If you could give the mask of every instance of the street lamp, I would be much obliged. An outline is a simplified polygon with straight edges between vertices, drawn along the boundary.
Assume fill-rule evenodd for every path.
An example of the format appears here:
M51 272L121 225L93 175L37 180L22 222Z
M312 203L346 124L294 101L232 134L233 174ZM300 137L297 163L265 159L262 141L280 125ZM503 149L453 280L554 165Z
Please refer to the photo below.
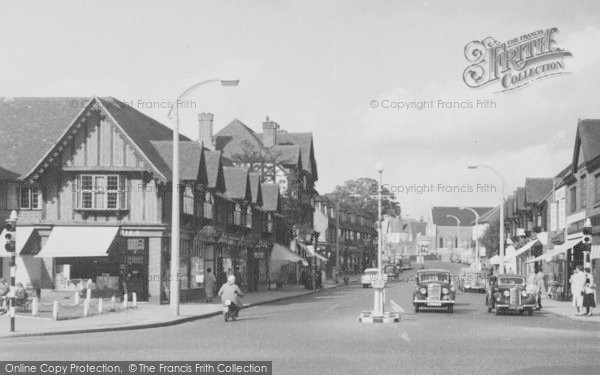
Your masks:
M223 87L239 85L239 80L228 80L212 79L196 83L181 93L171 107L168 114L170 119L174 108L173 146L172 194L171 235L170 294L170 307L175 313L175 315L179 315L179 281L178 277L179 267L180 233L180 217L179 176L179 106L182 99L199 87L209 83L220 82Z
M464 210L468 210L472 212L475 216L475 234L476 248L475 253L476 251L475 261L476 269L480 269L480 259L478 235L479 228L478 227L479 215L475 209L468 207L460 207L460 209Z
M501 195L500 199L499 228L499 246L500 268L499 273L504 275L504 251L505 253L504 244L504 190L506 183L506 181L502 174L495 169L491 167L484 165L470 165L467 169L474 169L483 168L487 169L491 171L497 175L501 181Z
M383 243L382 234L382 182L383 164L380 162L376 164L376 170L379 174L378 187L378 244L377 263L378 269L377 278L377 282L374 289L374 305L373 316L382 316L384 312L384 297L383 295L384 287L382 271L382 263L381 259L382 253L382 241Z
M459 240L460 230L460 219L457 217L453 215L446 215L446 217L453 218L457 221L456 229L457 229L456 245L456 249L458 249Z

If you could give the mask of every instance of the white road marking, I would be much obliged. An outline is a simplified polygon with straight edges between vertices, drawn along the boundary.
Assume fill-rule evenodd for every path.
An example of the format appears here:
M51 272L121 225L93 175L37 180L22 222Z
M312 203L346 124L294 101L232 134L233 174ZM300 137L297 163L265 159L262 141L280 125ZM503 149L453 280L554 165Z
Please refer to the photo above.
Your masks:
M398 333L400 337L401 338L406 342L410 344L411 343L410 338L407 332L400 328L399 327L398 325L394 325L395 329L398 330Z
M394 301L390 299L390 304L392 305L392 309L394 309L394 311L399 312L403 314L405 313L404 309Z
M334 304L334 305L330 307L326 310L319 314L319 316L322 316L330 312L338 306L338 304Z

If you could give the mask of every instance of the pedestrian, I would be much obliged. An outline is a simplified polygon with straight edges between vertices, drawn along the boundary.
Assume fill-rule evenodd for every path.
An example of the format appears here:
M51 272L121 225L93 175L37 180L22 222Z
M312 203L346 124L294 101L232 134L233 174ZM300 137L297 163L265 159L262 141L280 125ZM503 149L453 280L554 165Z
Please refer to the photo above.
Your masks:
M586 309L585 315L592 316L593 308L596 307L595 298L595 290L596 286L594 282L593 276L591 272L591 264L587 263L585 266L585 281L583 289L583 305Z
M541 304L541 300L542 296L547 299L546 287L545 286L545 280L544 282L545 276L542 267L539 267L538 271L535 275L535 276L534 280L537 287L537 310L540 310L542 308Z
M236 280L235 281L236 285L241 289L242 285L242 276L240 268L240 266L236 266L235 268L234 275Z
M0 296L1 302L0 315L5 314L8 310L8 298L7 296L10 290L10 288L8 284L4 279L0 279Z
M583 297L583 288L585 281L585 274L583 273L581 265L578 265L575 269L569 280L571 286L571 290L573 301L573 305L576 307L578 316L582 315Z
M206 301L207 303L211 303L214 296L214 291L216 280L217 282L216 278L211 271L211 269L212 268L208 267L206 273L204 276L204 286L206 297Z

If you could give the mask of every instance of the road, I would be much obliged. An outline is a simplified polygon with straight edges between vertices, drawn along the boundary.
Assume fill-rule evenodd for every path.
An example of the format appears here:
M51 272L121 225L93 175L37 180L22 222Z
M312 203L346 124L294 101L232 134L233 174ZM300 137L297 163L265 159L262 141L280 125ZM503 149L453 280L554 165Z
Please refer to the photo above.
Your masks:
M454 314L435 312L412 313L411 299L414 282L392 283L386 292L387 299L395 301L406 311L400 324L360 324L357 320L360 311L372 309L373 291L352 285L293 300L242 310L239 321L224 323L221 316L170 327L143 330L30 338L7 339L0 341L0 358L7 360L267 360L273 361L273 374L498 374L516 373L539 374L600 374L600 325L572 321L542 312L531 317L516 315L496 316L488 313L484 305L484 294L458 293ZM442 267L456 273L461 266L449 263L429 263L427 268Z

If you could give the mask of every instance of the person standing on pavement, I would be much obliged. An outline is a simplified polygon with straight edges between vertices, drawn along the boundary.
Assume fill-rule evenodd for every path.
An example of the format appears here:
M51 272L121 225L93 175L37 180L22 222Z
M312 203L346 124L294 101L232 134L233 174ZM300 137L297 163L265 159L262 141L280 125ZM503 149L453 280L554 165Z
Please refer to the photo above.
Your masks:
M214 290L215 284L217 280L213 273L212 274L211 269L212 268L208 267L206 273L204 277L204 286L206 297L206 301L207 303L211 303L214 296Z
M578 316L582 315L583 295L583 288L585 281L585 276L580 265L575 268L574 272L571 276L569 281L571 286L571 290L573 301L573 305L576 307Z
M595 298L595 288L596 286L594 282L593 276L591 272L591 266L588 262L585 267L585 280L583 290L583 305L586 309L585 315L590 316L592 315L593 308L596 307Z
M541 266L535 276L535 283L537 287L538 294L537 295L537 310L540 310L542 308L541 303L541 299L543 295L545 299L547 296L544 278L545 278L542 267Z

